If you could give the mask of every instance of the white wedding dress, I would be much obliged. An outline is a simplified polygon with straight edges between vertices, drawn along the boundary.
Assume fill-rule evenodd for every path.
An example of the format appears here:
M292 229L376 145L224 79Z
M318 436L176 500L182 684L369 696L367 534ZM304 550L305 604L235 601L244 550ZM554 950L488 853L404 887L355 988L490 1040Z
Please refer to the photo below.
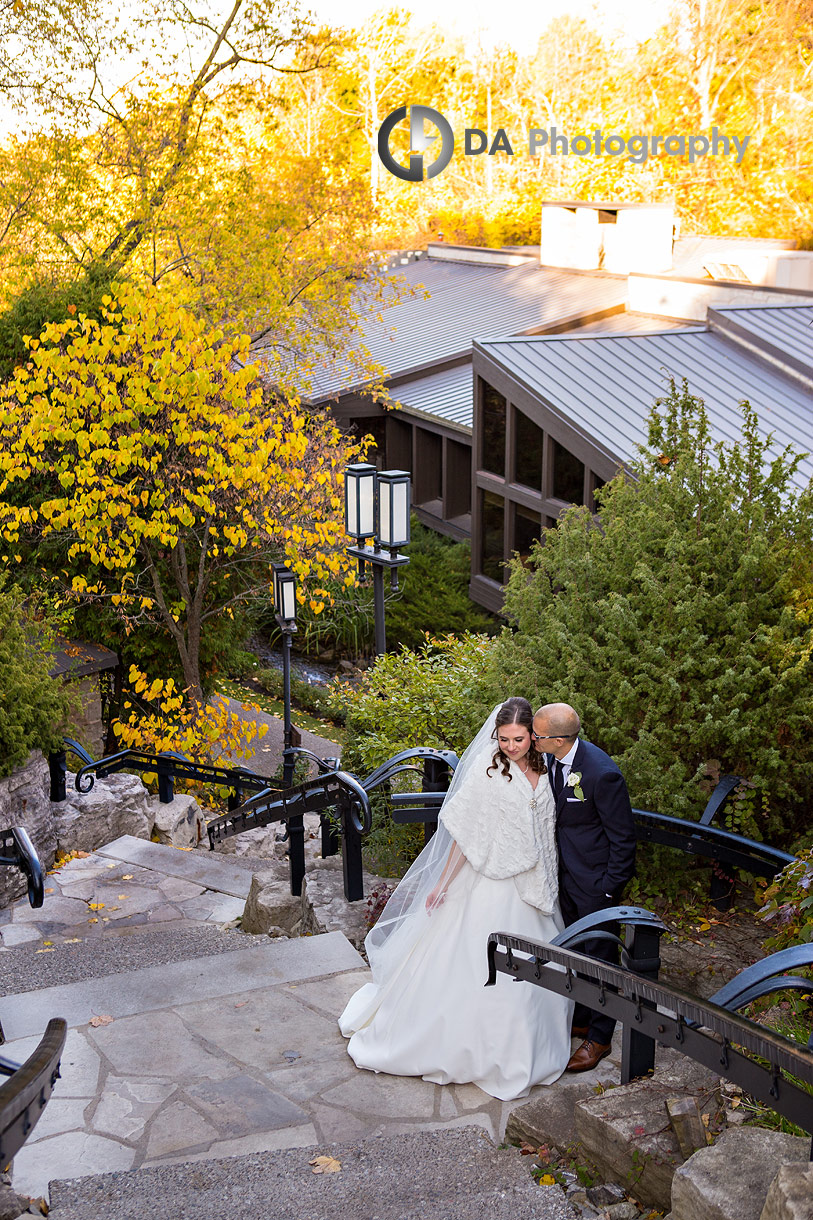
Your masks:
M374 979L354 994L338 1021L343 1034L350 1038L348 1050L358 1067L399 1075L415 1075L439 1084L472 1082L494 1097L507 1100L524 1096L534 1084L551 1083L561 1074L569 1058L572 1003L542 988L498 973L496 986L486 987L488 934L501 930L535 941L550 941L563 927L558 905L554 802L547 778L542 775L535 792L518 766L510 765L511 782L498 771L485 775L495 745L487 739L484 752L479 734L480 753L472 759L467 751L442 809L437 833L404 878L365 943ZM466 859L446 890L443 903L428 913L425 901L457 843Z

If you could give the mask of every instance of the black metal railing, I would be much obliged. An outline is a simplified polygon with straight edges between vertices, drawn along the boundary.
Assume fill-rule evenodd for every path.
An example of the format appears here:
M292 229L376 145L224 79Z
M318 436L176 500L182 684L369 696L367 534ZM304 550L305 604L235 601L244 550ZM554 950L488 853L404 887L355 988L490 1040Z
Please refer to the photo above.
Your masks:
M0 1074L10 1077L0 1088L0 1166L5 1167L22 1147L40 1117L60 1075L59 1066L67 1031L67 1024L62 1018L54 1018L49 1021L40 1043L25 1063L20 1066L0 1057Z
M0 832L0 866L9 866L18 868L26 877L29 905L34 908L43 906L44 892L43 870L35 848L26 830L21 827L12 827Z
M794 856L782 850L712 825L714 818L724 810L731 796L743 781L739 776L723 776L715 787L698 822L639 809L633 809L638 840L666 845L711 860L713 864L710 885L710 899L719 910L728 910L732 904L736 868L758 877L771 878L794 860Z
M335 825L341 837L345 895L350 902L363 898L363 884L361 840L372 829L372 813L368 794L359 780L347 772L324 768L322 773L282 793L261 792L234 810L210 822L207 828L211 849L230 836L278 822L286 822L289 845L288 851L291 871L291 893L300 894L305 870L304 847L304 814L317 812L323 816L323 855L333 854L333 850L325 850L324 820L327 810L334 810Z
M438 814L458 759L452 751L418 747L399 752L362 779L341 769L338 758L322 759L300 746L285 751L291 768L300 757L316 765L317 776L289 789L248 769L197 763L175 752L153 753L131 749L94 761L77 742L65 738L65 750L51 757L52 800L65 799L66 750L75 753L82 763L74 781L80 793L91 790L95 778L126 770L157 775L160 801L172 801L175 779L189 779L229 789L229 814L211 823L210 846L238 833L277 821L286 823L293 894L300 894L304 867L304 831L301 818L305 811L322 814L322 856L327 857L342 849L347 901L363 899L362 839L372 825L368 797L380 792L387 798L393 822L400 824L423 823L427 842L436 829ZM712 861L711 899L721 910L731 906L735 868L759 877L772 877L795 858L789 853L712 825L741 781L737 776L724 776L716 786L698 822L640 809L633 810L638 841L662 844ZM421 791L392 792L393 781L404 775L414 775L421 780ZM328 776L342 776L339 782L325 783Z
M617 967L554 943L531 942L508 933L493 932L488 939L488 985L493 985L498 971L572 999L623 1023L625 1038L622 1055L622 1081L645 1075L654 1058L655 1042L677 1050L728 1079L806 1131L813 1133L813 1037L806 1048L741 1015L739 1011L757 997L811 986L809 978L787 972L813 963L813 945L802 945L774 954L747 968L706 1001L637 971L630 954ZM644 1039L652 1049L633 1063L633 1044L626 1031L637 1035L639 1056ZM590 918L614 923L623 915L617 907Z

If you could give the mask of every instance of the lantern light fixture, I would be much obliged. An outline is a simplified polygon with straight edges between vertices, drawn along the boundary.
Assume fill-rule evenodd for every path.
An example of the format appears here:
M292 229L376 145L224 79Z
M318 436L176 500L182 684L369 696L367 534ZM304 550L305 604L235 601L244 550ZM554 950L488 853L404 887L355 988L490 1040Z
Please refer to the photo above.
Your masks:
M295 623L296 617L296 576L283 564L273 564L273 592L276 616L281 620L288 623Z
M345 528L348 535L356 540L361 541L376 534L376 493L377 471L374 465L367 463L356 463L345 468Z
M379 525L378 536L380 545L394 551L410 542L410 496L411 484L409 472L399 470L389 470L378 474L378 509Z

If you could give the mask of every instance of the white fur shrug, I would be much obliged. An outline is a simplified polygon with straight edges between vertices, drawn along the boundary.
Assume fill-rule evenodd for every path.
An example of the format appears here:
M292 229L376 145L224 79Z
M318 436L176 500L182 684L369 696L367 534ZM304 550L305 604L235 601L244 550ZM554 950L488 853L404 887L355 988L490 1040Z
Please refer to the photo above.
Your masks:
M552 914L558 895L558 861L555 834L555 805L547 776L541 776L535 792L521 770L514 763L510 765L511 782L502 775L500 766L488 776L486 768L490 759L486 759L481 768L477 767L443 806L439 817L472 867L478 872L492 879L513 878L522 899L546 914Z

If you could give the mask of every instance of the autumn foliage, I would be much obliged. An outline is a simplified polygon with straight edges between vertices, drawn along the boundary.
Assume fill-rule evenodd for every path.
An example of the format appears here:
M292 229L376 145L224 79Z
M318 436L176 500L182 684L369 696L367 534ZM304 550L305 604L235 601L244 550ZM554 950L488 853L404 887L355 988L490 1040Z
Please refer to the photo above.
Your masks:
M30 359L3 388L0 400L0 532L11 556L19 545L50 536L62 549L73 597L110 600L127 627L148 621L173 637L192 702L201 705L200 641L207 622L269 592L272 561L285 560L309 585L313 610L320 607L321 581L345 572L340 494L343 466L358 454L325 413L304 409L294 397L268 394L247 358L247 339L226 340L154 289L145 295L127 286L104 300L101 324L81 316L47 328L30 345Z

